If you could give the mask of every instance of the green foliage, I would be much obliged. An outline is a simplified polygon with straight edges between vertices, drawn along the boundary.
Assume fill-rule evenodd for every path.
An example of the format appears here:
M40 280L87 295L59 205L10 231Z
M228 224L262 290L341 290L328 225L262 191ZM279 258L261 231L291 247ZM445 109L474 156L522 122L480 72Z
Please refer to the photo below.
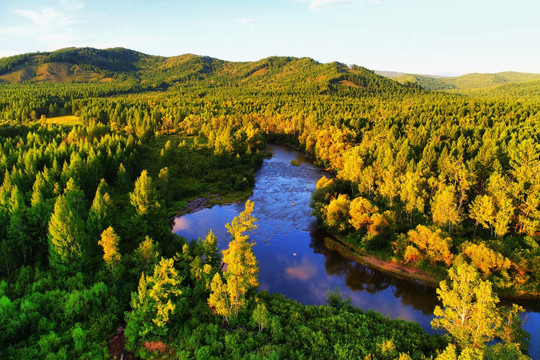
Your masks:
M215 236L187 244L171 235L166 219L194 198L206 197L215 202L246 198L249 193L267 140L285 142L306 151L317 162L338 174L336 179L321 179L313 198L314 214L353 245L391 257L393 240L398 246L403 239L435 266L446 266L460 251L477 266L485 259L493 259L495 265L483 268L499 291L534 293L539 279L539 176L540 106L527 94L538 93L538 82L500 85L487 96L480 90L467 90L474 97L429 92L411 84L403 86L360 67L337 63L321 64L309 58L272 57L255 62L234 63L192 55L167 58L150 56L125 49L70 48L48 53L30 54L0 60L0 79L26 84L0 83L0 253L0 274L7 280L0 283L0 347L8 358L107 358L107 342L128 310L128 344L142 356L150 356L140 339L159 341L177 357L280 358L336 358L425 359L440 353L447 344L440 337L424 334L417 324L389 320L375 313L359 311L336 294L329 294L330 306L304 306L275 295L246 291L236 321L226 326L207 307L214 277L225 284ZM504 330L513 340L505 339L500 329L494 334L506 343L486 350L485 356L516 356L527 344L516 320L516 308L500 315ZM122 241L110 241L109 254L115 277L104 266L98 244L103 230L111 226ZM528 80L518 74L499 74L497 78L478 75L454 86L459 87ZM83 125L66 128L44 124L47 116L76 116ZM36 69L66 69L66 77L37 77L29 74ZM143 297L129 305L144 270ZM431 235L408 240L412 229L429 229ZM177 285L161 280L182 277L182 296L177 296ZM246 227L231 225L232 236L242 238ZM433 222L451 232L453 243L433 226ZM161 253L175 262L164 267L158 264ZM476 356L473 351L448 352L449 356ZM415 79L442 88L441 79ZM398 260L405 260L406 246L397 253ZM58 270L65 274L56 281ZM166 276L155 275L162 268Z

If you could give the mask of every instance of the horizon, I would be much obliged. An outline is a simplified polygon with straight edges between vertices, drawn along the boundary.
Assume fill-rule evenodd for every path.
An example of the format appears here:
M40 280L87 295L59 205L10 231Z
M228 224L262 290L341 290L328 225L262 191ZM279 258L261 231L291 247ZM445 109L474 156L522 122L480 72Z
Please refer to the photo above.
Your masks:
M418 0L403 2L395 0L277 0L272 2L239 0L227 3L208 0L118 0L111 4L100 0L90 2L86 0L4 0L0 13L0 57L39 51L46 52L68 47L87 47L102 48L123 47L149 54L168 57L188 53L198 54L228 61L256 61L271 56L308 57L322 63L337 61L346 64L353 64L376 70L435 76L457 76L473 73L521 72L540 74L540 48L532 46L540 36L540 25L535 16L540 10L540 4L532 0L525 0L511 6L503 1L478 1L472 4L464 0L459 0L449 4Z

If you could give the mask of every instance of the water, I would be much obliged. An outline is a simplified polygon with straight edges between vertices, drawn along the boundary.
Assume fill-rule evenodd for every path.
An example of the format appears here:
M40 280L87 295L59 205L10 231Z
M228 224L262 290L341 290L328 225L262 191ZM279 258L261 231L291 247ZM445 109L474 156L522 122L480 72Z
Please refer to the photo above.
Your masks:
M350 296L353 304L365 310L373 310L389 316L418 322L425 331L433 332L430 323L437 300L435 289L409 281L398 279L345 258L335 251L327 249L324 245L324 235L315 229L316 219L311 215L310 200L317 181L324 173L295 151L279 146L268 146L274 157L265 160L259 171L251 199L255 204L253 215L257 218L258 228L249 235L257 244L253 249L259 262L259 272L260 289L281 293L304 304L325 305L328 291L338 287L345 296ZM243 210L245 204L232 204L206 209L176 218L173 232L189 239L204 237L211 228L218 238L220 250L226 248L228 240L225 224L229 222ZM521 303L528 310L525 328L532 335L530 350L533 359L540 359L540 304L536 300ZM297 161L301 166L290 165L291 160Z

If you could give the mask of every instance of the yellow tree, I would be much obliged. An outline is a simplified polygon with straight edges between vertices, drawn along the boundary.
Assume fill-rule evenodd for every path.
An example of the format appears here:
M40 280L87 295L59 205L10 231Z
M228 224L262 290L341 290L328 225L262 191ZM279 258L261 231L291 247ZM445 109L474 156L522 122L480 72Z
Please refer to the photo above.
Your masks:
M412 221L412 215L415 209L423 214L425 207L425 192L422 188L424 180L419 171L413 172L408 170L403 177L401 182L400 193L400 197L405 205L405 209L409 216L409 220Z
M448 266L452 265L453 255L451 252L452 239L449 237L444 237L440 229L433 231L427 227L422 225L418 225L415 230L409 230L407 240L412 244L407 246L404 257L406 262L418 260L424 256L428 258L433 266L437 262L442 261Z
M489 195L483 195L481 196L477 196L470 206L470 218L476 221L476 225L481 224L483 227L493 229L492 224L494 223L495 215L495 210L492 199Z
M435 223L441 226L448 225L449 230L451 225L458 223L460 220L457 203L456 203L454 186L448 185L441 185L436 193L432 202L432 214L434 223Z
M158 244L155 242L148 236L146 236L144 241L140 243L138 248L134 251L139 260L144 263L149 269L150 265L156 264L159 258L160 254L160 250Z
M211 292L208 302L209 306L217 313L225 317L227 321L231 318L236 317L238 313L245 305L245 294L251 289L258 286L258 263L253 252L254 242L248 242L249 236L245 233L256 228L256 219L251 215L253 210L254 204L251 200L247 200L244 211L232 220L226 227L231 236L231 240L227 249L223 251L223 261L227 267L223 274L223 278L217 273L212 280L211 287Z
M103 249L103 259L112 270L114 269L114 265L120 261L121 256L118 250L118 245L120 239L112 227L109 227L103 231L101 235L101 238L98 243Z
M338 173L338 177L347 180L351 182L351 189L353 196L358 187L358 183L361 181L362 175L363 163L363 159L359 151L359 147L354 147L345 152L343 156L343 167Z
M502 321L500 314L495 306L499 301L497 295L493 293L491 283L480 279L479 275L475 268L465 262L461 262L449 270L449 282L443 280L437 290L438 297L442 302L443 308L436 306L433 314L437 317L430 323L433 327L446 330L458 345L462 348L484 348L489 341L494 339Z
M493 173L488 180L488 185L487 189L493 199L495 211L494 216L494 220L492 225L497 236L504 236L508 231L509 226L514 219L514 211L515 209L510 194L509 190L511 187L511 183L501 173Z
M329 204L323 208L323 214L325 214L326 225L331 228L335 228L339 231L342 231L346 229L348 222L350 201L348 194L341 194L336 198L331 200Z
M482 272L484 276L489 276L492 272L507 271L512 266L512 262L500 253L491 249L483 243L476 244L469 242L465 242L462 246L462 253L470 259L472 265L478 268Z
M349 222L357 231L371 224L371 216L375 213L379 211L378 207L372 204L368 199L361 197L357 197L350 202L349 211L349 215L350 217Z
M169 259L161 258L160 262L156 265L152 276L146 276L142 273L139 284L137 293L132 293L132 298L131 305L134 312L138 311L144 314L144 318L148 321L152 321L157 327L164 327L169 320L170 315L174 313L176 306L172 301L182 293L179 287L181 281L173 264L173 258Z

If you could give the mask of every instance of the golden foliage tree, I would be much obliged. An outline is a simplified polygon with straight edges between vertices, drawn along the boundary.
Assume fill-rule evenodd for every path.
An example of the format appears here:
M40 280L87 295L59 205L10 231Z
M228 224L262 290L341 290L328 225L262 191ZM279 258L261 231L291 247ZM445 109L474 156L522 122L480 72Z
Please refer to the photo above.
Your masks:
M460 220L454 187L450 185L442 185L438 190L435 195L432 202L432 210L433 222L441 226L448 225L449 229L451 225L457 224Z
M182 293L179 287L181 281L173 264L173 258L169 259L161 258L160 262L156 265L152 276L147 276L143 273L140 279L137 293L132 294L131 306L134 312L140 312L144 314L144 318L148 321L152 321L157 327L164 327L169 320L170 315L174 313L176 306L172 301Z
M481 196L477 196L470 206L470 218L476 221L477 225L480 224L484 227L492 230L495 217L495 210L492 199L489 195L483 195Z
M442 281L436 292L444 307L436 306L434 312L435 318L431 323L433 327L446 330L461 348L484 348L489 341L494 339L502 320L496 306L499 301L497 295L493 293L491 282L481 280L478 273L474 267L464 262L461 262L449 270L449 281Z
M120 240L119 236L115 233L113 227L109 227L103 231L101 235L101 238L98 243L103 249L103 259L112 270L116 264L120 261L121 257L118 249L118 245Z
M477 244L466 242L462 246L462 253L471 260L471 264L480 270L484 276L489 276L492 272L505 271L511 267L512 263L510 260L501 254L491 249L483 243Z
M332 199L328 205L323 208L323 212L325 215L326 224L330 227L342 231L346 229L348 222L350 201L348 194L341 194L336 198Z
M379 211L378 207L372 204L368 199L361 197L357 197L350 202L349 211L349 215L350 217L349 222L357 231L373 223L372 222L371 216L375 213Z
M226 269L222 276L218 273L215 274L211 284L211 292L208 302L209 306L218 314L224 316L227 321L231 318L236 317L238 313L245 305L245 294L251 289L258 286L258 263L253 252L254 242L248 242L249 236L245 233L256 228L256 219L251 215L253 210L254 204L251 200L247 200L245 206L245 210L231 221L226 227L231 236L231 240L227 249L223 251L223 261L226 265Z
M410 244L406 248L404 257L405 262L416 261L425 257L430 260L431 264L434 265L438 262L443 262L448 266L452 265L453 255L451 252L452 239L449 237L444 237L440 228L434 231L423 225L418 225L415 230L409 230L407 239Z

